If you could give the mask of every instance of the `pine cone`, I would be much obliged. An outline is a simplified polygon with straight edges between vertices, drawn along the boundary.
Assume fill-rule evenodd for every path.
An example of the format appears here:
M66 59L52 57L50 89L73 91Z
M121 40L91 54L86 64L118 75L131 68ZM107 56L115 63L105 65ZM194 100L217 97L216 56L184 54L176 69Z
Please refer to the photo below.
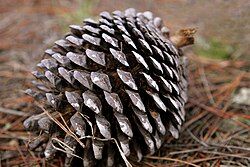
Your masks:
M124 12L115 11L111 14L107 12L100 13L100 18L98 22L87 18L82 26L74 25L69 26L71 31L63 39L56 41L54 46L46 51L42 61L38 65L33 74L37 78L33 83L35 88L27 90L28 94L34 97L44 112L30 117L24 123L24 127L40 135L29 144L30 149L40 149L48 160L56 155L65 156L65 166L70 166L82 159L83 166L115 166L125 162L128 167L129 165L125 158L141 160L143 155L154 154L161 146L166 137L178 138L180 129L185 117L184 105L187 100L186 60L181 51L170 39L168 29L164 27L161 19L153 16L152 12L137 13L135 9L128 9Z

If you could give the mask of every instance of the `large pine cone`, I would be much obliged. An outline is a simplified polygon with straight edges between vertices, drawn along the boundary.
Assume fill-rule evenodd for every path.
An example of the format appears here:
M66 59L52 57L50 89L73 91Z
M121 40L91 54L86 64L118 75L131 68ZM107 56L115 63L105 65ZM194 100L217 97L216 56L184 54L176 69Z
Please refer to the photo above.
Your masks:
M43 59L37 66L37 71L32 72L37 79L33 82L35 88L26 92L34 97L42 107L44 112L38 115L32 116L24 121L24 126L40 135L28 145L32 149L41 150L48 160L57 154L65 157L65 165L69 166L77 162L87 166L117 166L125 161L128 167L127 158L141 160L142 156L148 154L154 154L156 150L160 148L165 138L170 137L178 138L180 129L185 117L184 105L187 99L186 63L180 49L169 39L169 33L159 17L154 17L151 12L138 13L133 9L128 9L124 12L115 11L111 14L103 11L98 22L87 18L82 26L70 25L71 32L62 39L55 42L54 46L46 51Z

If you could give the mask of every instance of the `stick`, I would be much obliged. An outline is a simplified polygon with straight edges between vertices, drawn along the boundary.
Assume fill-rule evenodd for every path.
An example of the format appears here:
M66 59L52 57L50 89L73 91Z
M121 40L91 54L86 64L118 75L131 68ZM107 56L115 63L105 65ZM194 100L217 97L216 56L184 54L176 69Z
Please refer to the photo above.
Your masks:
M163 160L172 161L181 163L189 165L195 167L201 167L199 166L189 162L177 159L167 158L169 157L162 157L150 156L146 156L144 157L150 159Z
M11 109L4 108L0 107L0 112L4 113L9 114L20 116L29 116L30 114L20 111Z

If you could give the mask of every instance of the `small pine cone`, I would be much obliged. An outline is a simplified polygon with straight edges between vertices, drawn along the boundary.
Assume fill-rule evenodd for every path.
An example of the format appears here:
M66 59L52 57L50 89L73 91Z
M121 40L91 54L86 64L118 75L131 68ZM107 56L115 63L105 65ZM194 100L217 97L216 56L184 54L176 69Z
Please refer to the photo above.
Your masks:
M28 94L34 97L46 112L31 117L24 121L24 125L27 129L42 135L29 144L32 149L41 148L45 157L51 159L58 154L58 148L63 149L65 154L59 154L65 157L65 166L71 166L81 158L83 159L82 166L115 166L124 162L124 158L141 160L143 155L154 154L161 146L166 137L178 138L180 129L185 117L184 105L187 100L186 60L177 44L172 43L167 27L163 27L162 20L158 17L154 17L151 12L137 13L135 9L128 9L124 12L115 11L111 14L107 12L101 12L99 22L87 18L82 25L70 25L70 32L63 39L56 41L53 47L45 51L45 55L33 73L36 78L32 90L27 90Z

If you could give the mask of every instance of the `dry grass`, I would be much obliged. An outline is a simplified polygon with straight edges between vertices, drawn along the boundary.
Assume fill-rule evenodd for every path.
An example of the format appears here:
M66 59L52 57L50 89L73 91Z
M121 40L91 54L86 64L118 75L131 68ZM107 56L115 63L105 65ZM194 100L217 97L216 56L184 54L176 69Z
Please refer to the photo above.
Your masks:
M179 140L169 142L166 138L166 144L153 156L146 156L140 164L136 163L133 165L154 167L169 166L250 166L250 121L249 106L245 106L234 104L231 100L234 93L241 87L249 87L250 83L249 62L240 59L220 61L212 60L200 57L196 55L191 51L187 49L187 55L190 61L189 90L189 101L186 106L187 116L187 120L183 127ZM14 1L1 2L0 31L0 99L0 166L62 166L64 159L58 158L51 162L46 162L42 157L27 149L26 145L34 136L23 129L22 122L28 114L35 112L39 109L34 107L33 99L23 94L23 90L31 86L30 81L32 77L29 72L39 59L41 59L40 55L44 49L59 37L64 29L58 21L58 16L66 13L77 7L76 2L72 5L67 1L53 1L47 2L36 0L20 1L22 0L12 0ZM151 1L140 1L145 5L140 5L138 1L131 1L127 0L120 3L121 9L127 8L129 3L134 6L140 9L149 9L155 11L159 15L163 17L171 28L177 29L182 25L188 22L192 25L200 25L195 23L195 18L188 15L184 17L190 10L190 3L194 1L185 1L186 5L181 8L177 8L178 4L184 4L184 1L161 1L154 3ZM200 33L205 36L216 35L220 29L213 26L215 22L203 23ZM94 6L93 15L103 10L112 10L118 5L114 2L108 6L103 5L107 1L99 1L98 6ZM240 38L244 33L247 34L246 30L237 29L240 30L231 34L234 38L230 39L226 37L229 32L222 34L221 38L232 43L237 42L236 38ZM248 3L241 0L242 4L235 3L234 9L244 6L241 10L243 20L238 20L237 24L241 25L245 17L245 7ZM192 7L193 16L198 17L202 12L200 4L195 3ZM199 22L208 21L209 15L205 15L199 19ZM227 8L233 9L233 6L228 6L223 2L217 1L214 3L219 3L224 4L223 8ZM217 24L227 16L220 15L220 18L216 18ZM215 30L203 31L208 27L214 27ZM219 11L215 9L213 16L219 15ZM242 46L243 48L248 41L246 40ZM169 13L164 15L164 9ZM211 5L206 7L211 9ZM53 6L57 3L57 7ZM174 14L175 18L171 18Z

